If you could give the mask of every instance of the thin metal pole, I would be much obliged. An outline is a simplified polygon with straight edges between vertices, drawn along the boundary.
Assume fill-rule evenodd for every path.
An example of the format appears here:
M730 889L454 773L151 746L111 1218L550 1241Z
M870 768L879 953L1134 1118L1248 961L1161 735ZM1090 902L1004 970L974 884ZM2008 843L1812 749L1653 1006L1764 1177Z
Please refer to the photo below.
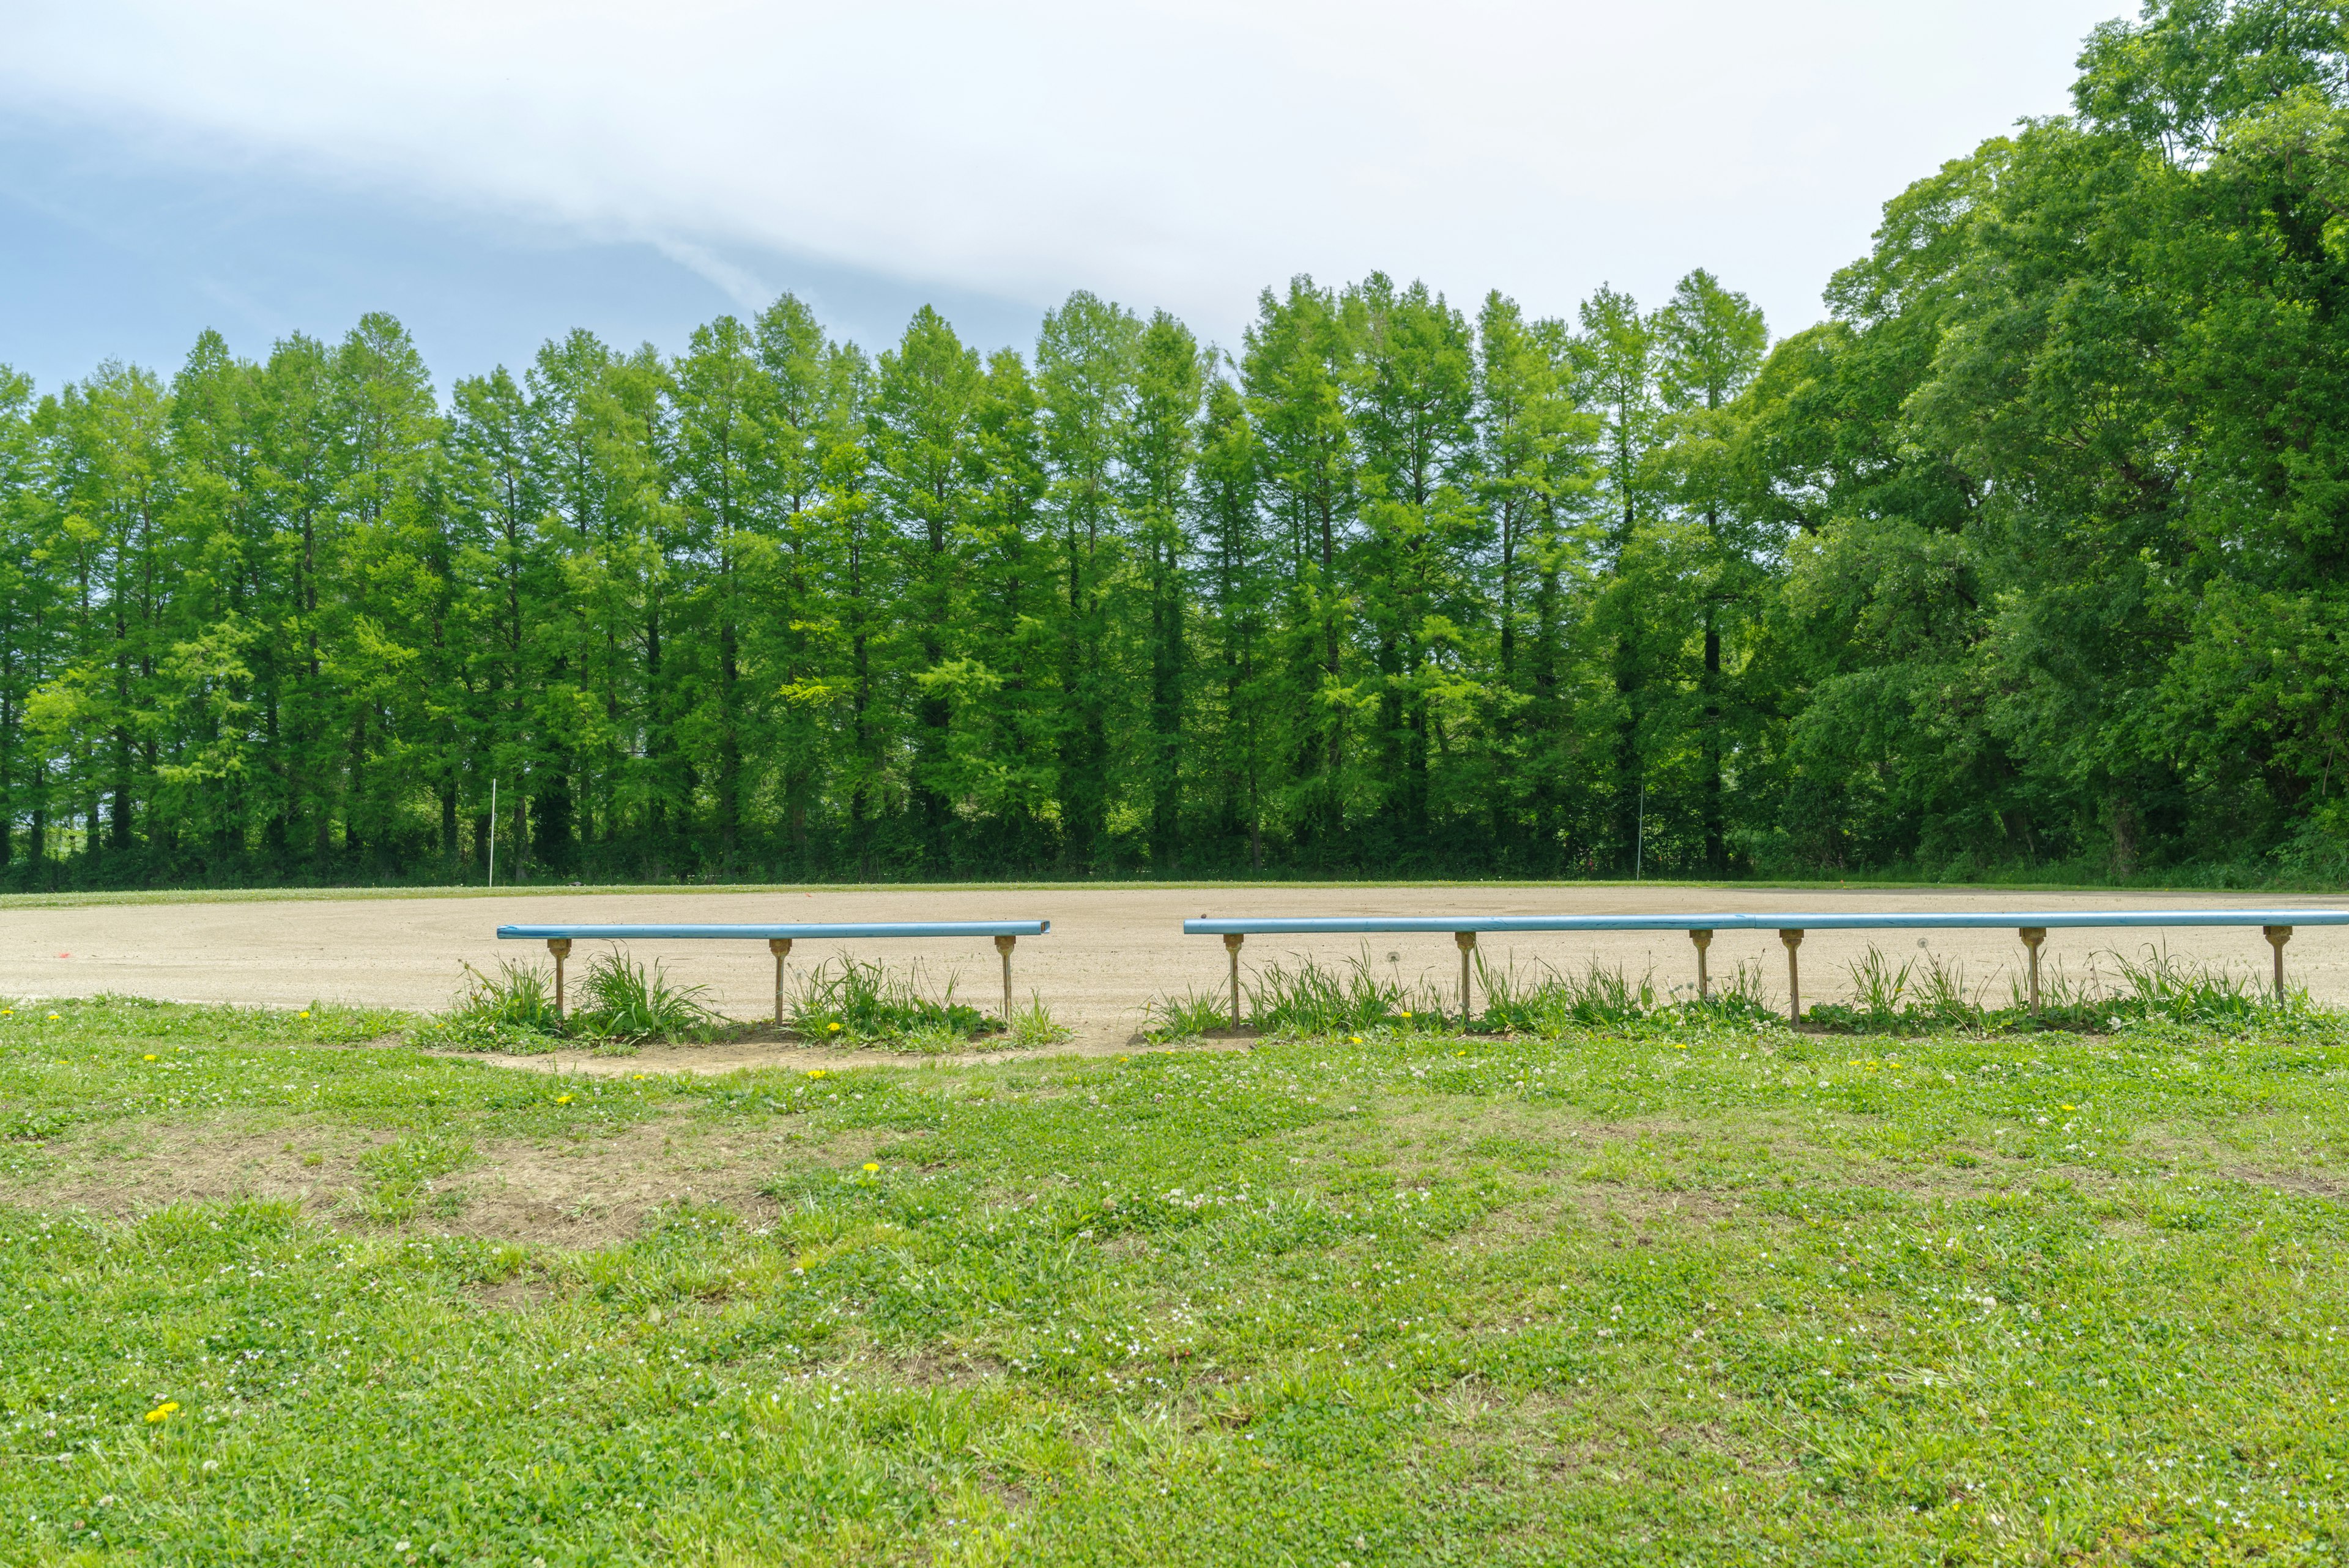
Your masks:
M2262 932L2273 950L2273 980L2275 998L2278 1004L2282 1005L2285 999L2285 982L2283 955L2284 946L2292 935L2293 928L2290 926L2262 926Z
M1805 933L1799 929L1781 929L1779 934L1788 954L1790 1000L1789 1017L1790 1024L1798 1023L1801 1013L1797 951Z
M1477 945L1477 933L1472 930L1454 932L1455 944L1460 951L1460 1015L1464 1027L1471 1016L1471 961Z
M1711 930L1691 929L1688 934L1696 950L1698 983L1701 1000L1709 999L1709 981L1707 966L1707 950L1713 934Z
M999 935L994 938L994 943L1001 958L1003 997L1003 1019L1006 1031L1009 1031L1012 1025L1012 995L1011 958L1017 938L1010 935Z
M497 804L498 780L493 776L492 807L489 816L490 836L488 851L489 862L488 888L494 890L495 854L497 822Z
M792 938L771 938L768 944L775 961L774 1000L774 1021L779 1028L785 1021L786 960L792 949Z
M1640 789L1635 837L1635 881L1643 879L1644 825L1644 781L1642 781Z
M571 950L573 940L566 938L548 939L547 947L554 960L555 972L556 1008L559 1027L566 1019L565 961Z
M2026 927L2019 929L2018 935L2029 951L2029 1008L2035 1016L2041 1011L2040 948L2046 937L2045 928Z
M1230 1025L1235 1032L1241 1027L1239 999L1239 954L1245 940L1244 933L1226 933L1223 940L1227 951L1229 969Z

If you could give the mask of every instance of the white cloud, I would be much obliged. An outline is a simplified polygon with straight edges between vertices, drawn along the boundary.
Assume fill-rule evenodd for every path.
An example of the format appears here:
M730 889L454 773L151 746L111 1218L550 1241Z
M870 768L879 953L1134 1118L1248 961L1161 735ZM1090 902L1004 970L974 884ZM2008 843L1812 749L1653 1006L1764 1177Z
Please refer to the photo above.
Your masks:
M1229 0L972 5L416 0L344 7L305 0L82 0L12 12L0 88L19 111L144 128L159 157L281 161L293 169L653 243L740 298L761 283L718 250L749 245L1043 304L1077 286L1181 312L1228 339L1260 287L1300 270L1336 279L1381 266L1471 296L1494 285L1557 312L1605 278L1652 295L1697 264L1758 295L1783 329L1811 318L1826 272L1858 252L1884 197L2023 114L2060 111L2079 37L2116 0L1682 0L1679 4Z

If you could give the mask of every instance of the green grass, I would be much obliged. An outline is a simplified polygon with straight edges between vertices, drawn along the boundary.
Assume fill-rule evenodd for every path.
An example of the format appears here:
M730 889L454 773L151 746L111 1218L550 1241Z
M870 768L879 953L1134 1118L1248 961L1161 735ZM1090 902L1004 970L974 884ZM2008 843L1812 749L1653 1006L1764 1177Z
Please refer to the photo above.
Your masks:
M902 970L842 956L801 971L786 996L786 1013L791 1028L803 1040L823 1044L896 1045L925 1055L964 1049L989 1035L997 1044L1012 1044L1004 1022L955 999L958 975L950 970L941 981L931 981L919 963ZM1041 1013L1041 1004L1031 1002L1030 1012Z
M388 1044L401 1019L316 1008L307 1017L109 1001L19 1008L0 1024L0 1561L38 1563L2339 1563L2349 1550L2348 1032L2305 1009L2210 1026L2144 1016L2106 1034L1798 1036L1768 1021L1685 1017L1508 1040L1393 1027L1213 1052L685 1077L553 1075ZM666 1158L692 1186L585 1245L500 1218L501 1171L574 1167L587 1189ZM167 1153L236 1143L281 1164L163 1207L104 1199ZM338 1170L347 1191L259 1195Z

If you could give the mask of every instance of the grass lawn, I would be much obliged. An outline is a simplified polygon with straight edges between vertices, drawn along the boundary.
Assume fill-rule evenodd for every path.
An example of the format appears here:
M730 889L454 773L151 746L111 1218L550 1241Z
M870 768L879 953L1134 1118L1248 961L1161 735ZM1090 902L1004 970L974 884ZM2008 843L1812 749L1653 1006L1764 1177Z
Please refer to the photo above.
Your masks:
M2320 1017L2249 1033L2135 1023L2109 1035L1798 1036L1777 1025L1648 1025L1537 1041L1385 1035L1012 1062L759 1072L716 1079L547 1074L403 1047L404 1019L320 1010L309 1017L114 1002L21 1005L0 1020L0 1563L2341 1563L2349 1552L2348 1027Z

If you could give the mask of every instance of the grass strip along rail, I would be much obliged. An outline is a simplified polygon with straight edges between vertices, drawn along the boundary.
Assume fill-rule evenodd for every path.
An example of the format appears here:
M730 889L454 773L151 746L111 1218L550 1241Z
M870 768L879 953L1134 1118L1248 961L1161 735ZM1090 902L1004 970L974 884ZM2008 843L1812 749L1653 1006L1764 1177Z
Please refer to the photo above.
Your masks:
M1710 994L1706 956L1717 930L1776 930L1787 951L1790 1022L1802 1018L1798 951L1806 931L1816 929L2014 929L2029 952L2029 1003L2035 1012L2040 1002L2039 950L2050 929L2139 929L2180 926L2259 926L2272 950L2274 991L2279 1002L2285 995L2283 949L2296 926L2349 925L2349 909L2243 909L1935 912L1881 914L1825 912L1444 917L1200 918L1183 921L1185 935L1222 935L1230 961L1230 1004L1235 1021L1240 1016L1239 953L1247 935L1452 932L1460 953L1459 1003L1463 1019L1471 1013L1472 960L1479 933L1683 930L1696 950L1699 997Z
M775 960L775 1023L783 1023L786 1001L786 962L795 942L809 940L991 936L1001 961L1004 1015L1008 1026L1012 1015L1011 957L1018 937L1048 934L1051 924L1047 920L773 924L717 924L507 925L496 929L499 940L543 940L555 962L556 1017L564 1012L564 965L575 940L765 940Z

